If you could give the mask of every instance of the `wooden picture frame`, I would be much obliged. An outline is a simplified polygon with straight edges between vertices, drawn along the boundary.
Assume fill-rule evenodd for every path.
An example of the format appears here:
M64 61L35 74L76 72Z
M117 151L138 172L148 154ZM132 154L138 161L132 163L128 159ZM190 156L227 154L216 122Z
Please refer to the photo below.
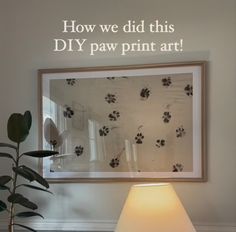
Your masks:
M59 182L137 181L206 181L205 128L205 74L206 62L202 61L192 62L122 66L58 69L44 69L38 70L39 82L39 109L40 113L39 128L39 141L41 149L53 149L59 151L59 155L49 158L44 158L40 165L44 177L50 181Z

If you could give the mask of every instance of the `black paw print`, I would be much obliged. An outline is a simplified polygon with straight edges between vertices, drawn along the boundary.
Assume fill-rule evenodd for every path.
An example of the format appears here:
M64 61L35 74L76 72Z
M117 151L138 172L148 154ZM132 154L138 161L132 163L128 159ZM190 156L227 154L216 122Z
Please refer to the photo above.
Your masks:
M66 79L67 84L72 86L76 83L76 79Z
M171 118L171 116L170 112L164 112L162 118L164 123L169 123L169 122Z
M184 167L182 164L178 163L174 164L173 167L172 172L182 172Z
M142 133L137 133L136 137L135 138L137 144L142 144L143 142L144 137Z
M116 100L116 96L117 95L113 94L108 93L105 98L106 102L110 104L113 103L115 103L117 99Z
M164 139L160 139L156 140L156 146L159 148L165 146L165 142L166 143Z
M187 96L193 96L193 86L188 84L184 89Z
M182 125L181 127L177 128L176 131L176 137L179 138L183 137L186 133Z
M148 98L150 95L150 90L147 88L143 88L140 93L140 95L142 99L143 100L149 99Z
M129 77L125 76L117 77L111 76L113 77L107 77L108 80L115 80L117 78L122 78L127 79Z
M109 132L109 128L105 126L104 126L100 129L99 130L99 135L102 136L106 136Z
M51 145L54 150L57 144L57 141L55 140L50 140L50 145Z
M110 161L109 165L113 168L117 167L117 165L118 167L120 162L119 158L114 158Z
M107 77L108 80L114 80L116 78L113 76L111 77Z
M80 145L78 146L76 146L74 150L74 151L77 156L81 156L83 154L84 150L84 148Z
M166 77L168 78L163 78L162 81L163 86L167 87L171 85L172 84L171 77Z
M118 121L116 120L120 117L120 113L118 111L114 111L108 115L110 121Z
M68 118L72 118L72 117L74 114L74 112L71 107L67 106L65 106L65 108L63 112L64 116L64 117Z

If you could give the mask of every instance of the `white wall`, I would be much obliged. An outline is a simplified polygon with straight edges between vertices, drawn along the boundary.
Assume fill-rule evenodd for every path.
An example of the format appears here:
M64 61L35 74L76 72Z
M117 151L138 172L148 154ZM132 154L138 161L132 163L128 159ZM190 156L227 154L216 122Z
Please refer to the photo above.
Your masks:
M23 151L37 148L38 142L37 111L37 69L46 68L55 68L152 63L178 61L209 60L207 80L207 144L208 172L209 180L205 183L175 183L174 186L189 214L195 224L213 224L236 225L236 147L235 143L236 133L236 109L235 105L236 93L235 89L236 85L236 0L208 0L204 1L186 0L148 0L144 1L138 0L102 0L98 1L86 0L46 0L0 0L0 94L0 141L7 141L6 132L6 123L9 115L13 112L22 112L29 108L33 114L34 122L30 137L22 147ZM129 19L152 21L158 18L170 21L176 25L176 32L171 38L184 38L184 52L167 54L152 54L142 53L131 54L125 57L118 53L110 54L104 54L92 57L87 54L65 52L59 53L53 52L53 38L61 36L61 19L76 19L84 23L116 23L120 25ZM113 221L117 220L119 214L130 186L130 183L88 184L78 184L55 184L51 186L55 196L39 195L32 195L43 207L42 212L48 220L56 221L77 220L94 220ZM106 41L134 41L138 35L125 35L121 33L118 35L106 34ZM9 173L8 162L0 160L0 174ZM100 32L86 37L95 41L104 39ZM141 39L149 39L147 33L140 35ZM168 35L163 35L162 39L166 39ZM158 35L152 37L158 39Z

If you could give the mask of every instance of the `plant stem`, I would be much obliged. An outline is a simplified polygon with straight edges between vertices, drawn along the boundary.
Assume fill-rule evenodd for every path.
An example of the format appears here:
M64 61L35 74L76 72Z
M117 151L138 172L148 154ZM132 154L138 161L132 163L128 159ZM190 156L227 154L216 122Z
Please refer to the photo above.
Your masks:
M9 232L13 232L14 228L14 224L13 226L14 220L14 203L12 202L10 206L10 215L8 229ZM16 190L17 179L18 175L17 172L14 172L13 176L13 180L12 191L11 189L12 194L15 194ZM15 168L18 168L19 164L20 155L19 152L19 143L17 143L16 155L16 159Z

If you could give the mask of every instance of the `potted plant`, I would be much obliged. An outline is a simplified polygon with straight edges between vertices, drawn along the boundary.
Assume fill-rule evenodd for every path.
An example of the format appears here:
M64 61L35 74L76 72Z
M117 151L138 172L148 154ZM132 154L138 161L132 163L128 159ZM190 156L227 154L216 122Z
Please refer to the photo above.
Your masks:
M4 148L4 152L0 152L0 158L6 158L11 160L12 166L12 176L6 175L0 176L0 191L8 191L9 195L7 199L7 203L0 199L0 212L7 211L9 214L9 218L8 231L13 232L15 225L31 231L35 231L35 230L25 225L20 224L17 222L15 222L15 218L26 218L35 216L44 217L36 212L38 206L22 195L21 191L23 188L27 188L31 190L36 190L50 193L52 192L48 191L49 185L47 181L37 172L29 167L28 167L22 163L22 157L28 157L41 158L51 156L58 153L54 151L43 150L39 150L20 153L20 146L22 142L26 139L29 134L32 122L32 117L30 111L26 111L23 115L18 113L14 113L9 117L7 126L8 138L16 144L0 143L0 147ZM36 182L43 187L33 185L29 183L18 184L18 177L20 176L28 182ZM20 205L27 209L23 212L19 212L16 207L16 205ZM10 153L5 152L6 149L10 150Z

